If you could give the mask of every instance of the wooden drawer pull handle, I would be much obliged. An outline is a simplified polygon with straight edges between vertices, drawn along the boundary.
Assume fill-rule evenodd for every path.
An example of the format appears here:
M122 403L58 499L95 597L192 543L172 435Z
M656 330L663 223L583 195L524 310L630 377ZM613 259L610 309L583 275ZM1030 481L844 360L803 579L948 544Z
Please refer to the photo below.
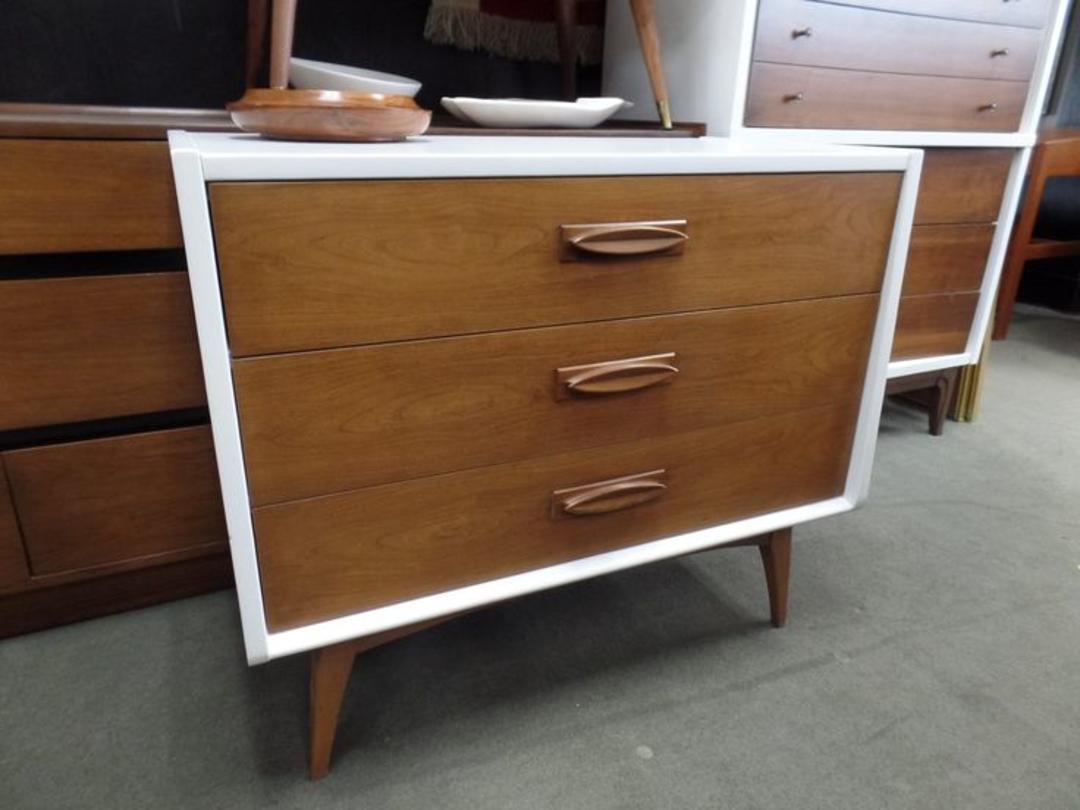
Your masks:
M616 223L584 225L563 225L560 229L565 258L574 258L565 254L576 252L605 256L636 256L663 253L682 253L688 238L686 220Z
M677 358L675 352L649 356L632 358L556 369L556 399L561 400L576 396L605 396L625 393L672 382L680 370L674 364Z
M665 470L661 469L635 475L593 483L577 487L557 490L552 493L552 516L556 518L601 515L623 510L652 501L662 496L667 489Z

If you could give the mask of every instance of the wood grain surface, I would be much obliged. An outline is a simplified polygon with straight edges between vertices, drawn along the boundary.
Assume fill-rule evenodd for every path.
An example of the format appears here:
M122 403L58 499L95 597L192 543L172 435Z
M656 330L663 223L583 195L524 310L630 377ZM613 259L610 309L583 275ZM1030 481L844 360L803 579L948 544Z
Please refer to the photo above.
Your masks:
M855 403L859 398L879 299L871 295L431 340L242 360L233 365L252 502L260 505L411 478L699 428L833 402ZM557 367L653 355L674 351L679 372L669 384L610 396L563 398L555 384Z
M755 61L752 66L746 115L746 126L756 127L891 130L922 130L1007 132L1015 130L1019 125L1027 95L1027 82L913 75L791 65Z
M734 424L457 473L256 509L253 516L269 628L274 631L587 556L770 511L828 499L843 491L857 408L845 403ZM549 513L550 495L556 490L656 469L667 470L668 489L662 498L629 509L598 516L553 520Z
M979 297L978 292L949 294L909 296L901 299L891 359L897 360L953 354L965 352Z
M924 150L924 161L915 215L915 224L971 223L992 222L997 220L1008 175L1017 150L970 148L933 148Z
M758 61L883 72L1023 81L1030 80L1043 34L1036 29L975 23L801 0L760 0L753 58Z
M90 420L200 406L206 402L187 274L178 272L106 276L0 281L0 430Z
M188 552L192 549L221 550L227 538L209 427L195 427L64 444L43 446L7 452L1 456L7 472L33 576L97 568L139 560L150 566L166 562L171 552Z
M2 460L0 458L0 592L25 584L29 577L29 570L19 528L10 496L9 488Z
M995 229L991 223L968 225L917 225L912 230L911 241L902 294L906 296L935 293L976 291L980 289L985 272Z
M879 290L897 202L899 173L839 173L823 174L551 179L253 183L212 184L211 199L231 346L237 356L666 313ZM687 219L690 238L682 255L559 262L560 225Z
M182 247L182 241L168 147L164 141L0 139L0 253L11 254L149 249Z

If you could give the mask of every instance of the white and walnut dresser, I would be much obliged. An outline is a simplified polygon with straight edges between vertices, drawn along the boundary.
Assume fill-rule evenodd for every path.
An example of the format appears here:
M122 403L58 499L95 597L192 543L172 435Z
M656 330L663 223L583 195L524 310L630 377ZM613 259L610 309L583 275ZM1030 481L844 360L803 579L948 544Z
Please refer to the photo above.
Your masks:
M749 139L775 138L798 143L825 142L923 147L926 157L892 359L890 390L936 386L942 407L959 368L978 361L989 324L1017 204L1070 0L682 0L656 6L675 115L684 120L707 121L711 133ZM648 104L650 92L626 2L608 2L604 76L605 92ZM940 408L931 431L940 431Z
M784 623L792 525L852 509L866 494L921 160L919 151L852 147L756 148L716 139L429 138L396 145L277 144L246 136L174 133L170 142L248 659L252 663L313 650L311 774L326 774L342 695L356 652L473 608L613 571L721 545L757 544L762 550L774 624Z

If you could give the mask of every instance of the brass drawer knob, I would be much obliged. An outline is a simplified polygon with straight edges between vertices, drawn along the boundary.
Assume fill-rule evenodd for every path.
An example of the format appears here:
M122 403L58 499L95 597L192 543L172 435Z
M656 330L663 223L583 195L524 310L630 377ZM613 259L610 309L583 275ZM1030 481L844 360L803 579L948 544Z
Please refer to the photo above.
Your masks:
M657 499L667 491L666 470L660 469L644 473L553 491L551 498L551 516L556 519L602 515L631 508Z
M809 38L812 36L812 27L806 27L804 28L792 30L791 35L792 39Z
M804 94L802 91L792 94L785 95L783 98L783 103L798 103L804 101Z

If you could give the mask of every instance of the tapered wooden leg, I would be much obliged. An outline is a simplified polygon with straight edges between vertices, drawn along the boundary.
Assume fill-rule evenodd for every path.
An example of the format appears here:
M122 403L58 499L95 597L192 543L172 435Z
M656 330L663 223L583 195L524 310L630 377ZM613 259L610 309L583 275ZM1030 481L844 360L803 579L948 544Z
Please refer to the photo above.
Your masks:
M577 56L576 22L577 0L556 0L556 22L557 40L562 72L562 92L564 100L573 101L577 98L576 88Z
M769 599L772 626L779 628L785 626L787 619L791 558L792 530L788 528L774 532L758 545L764 567Z
M329 773L331 756L341 707L358 647L353 641L312 651L311 656L310 689L310 730L309 775L312 780L321 779Z
M931 435L938 436L942 435L946 418L951 407L957 380L960 369L949 369L942 373L935 383L929 401L929 430Z

